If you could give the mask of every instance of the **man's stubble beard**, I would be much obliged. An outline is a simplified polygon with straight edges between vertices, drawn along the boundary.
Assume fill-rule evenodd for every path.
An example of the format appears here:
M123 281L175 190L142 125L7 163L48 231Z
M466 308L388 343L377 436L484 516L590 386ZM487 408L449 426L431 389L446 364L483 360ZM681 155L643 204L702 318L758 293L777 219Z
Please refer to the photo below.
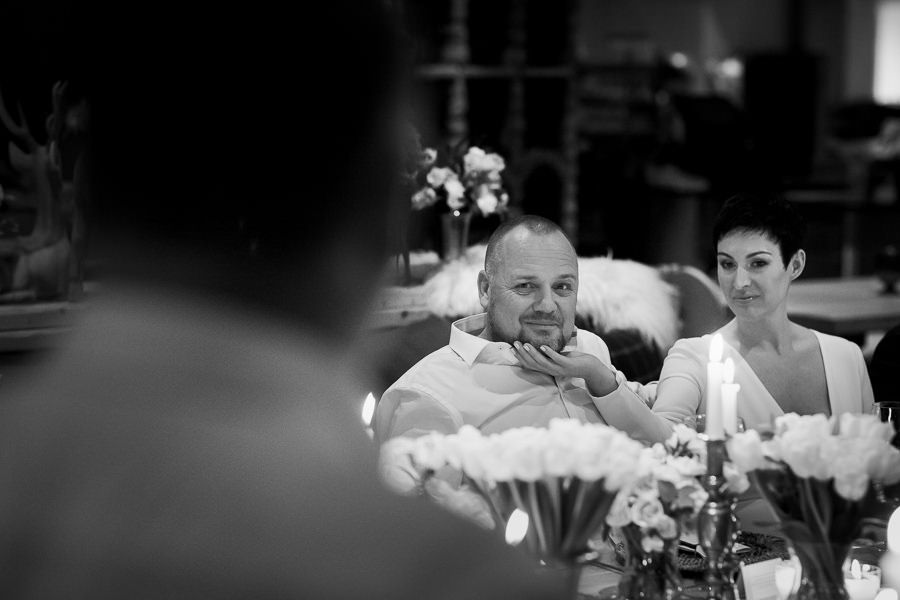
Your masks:
M556 330L552 338L526 333L526 328L520 324L516 332L510 335L506 335L497 327L491 311L487 311L486 318L486 324L490 329L494 341L507 343L511 345L516 341L530 344L536 348L540 348L544 344L557 352L561 352L567 344L567 341L563 324Z

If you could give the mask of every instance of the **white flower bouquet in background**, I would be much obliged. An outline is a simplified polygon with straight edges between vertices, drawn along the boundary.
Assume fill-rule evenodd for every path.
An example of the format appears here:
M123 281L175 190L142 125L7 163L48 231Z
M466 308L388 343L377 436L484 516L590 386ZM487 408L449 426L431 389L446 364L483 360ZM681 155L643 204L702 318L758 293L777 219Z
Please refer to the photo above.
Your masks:
M420 210L441 201L453 212L459 213L468 211L474 207L484 216L505 212L509 199L503 187L502 172L505 168L505 161L499 154L486 152L477 146L471 146L463 153L461 148L452 152L448 164L444 166L437 166L438 154L434 149L426 148L422 151L421 173L425 175L411 199L413 209Z
M801 563L803 575L798 598L845 598L842 567L848 550L862 519L876 502L873 483L877 481L890 485L900 481L900 451L889 443L895 433L890 423L882 423L876 416L844 414L838 418L821 415L802 416L792 413L776 418L774 433L762 436L756 431L735 434L727 443L729 456L738 468L750 475L780 521L784 534L789 540Z
M452 473L461 473L465 481L484 501L483 506L504 531L512 514L517 510L528 516L524 538L530 553L549 564L572 564L589 551L589 540L605 531L605 519L618 491L630 483L639 469L644 446L616 429L596 424L583 424L576 420L556 419L547 429L527 427L508 430L498 434L485 435L469 425L452 435L431 434L415 439L400 438L388 441L382 449L381 470L390 486L398 491L408 493L427 489L431 479L452 477ZM456 496L451 509L462 514L476 506L469 496ZM483 514L480 507L474 509L474 517Z

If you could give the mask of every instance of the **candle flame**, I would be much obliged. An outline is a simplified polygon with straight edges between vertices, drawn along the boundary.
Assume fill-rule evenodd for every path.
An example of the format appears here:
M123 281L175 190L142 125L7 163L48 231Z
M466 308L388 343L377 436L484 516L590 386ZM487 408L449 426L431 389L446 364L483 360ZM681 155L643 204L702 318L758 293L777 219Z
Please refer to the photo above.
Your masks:
M724 348L724 343L721 334L716 333L713 337L710 345L709 356L710 362L721 362Z
M376 404L375 396L370 392L366 397L362 407L362 419L366 427L370 425L373 417Z
M515 509L509 518L505 532L505 537L507 544L514 546L521 542L525 537L529 524L529 518L526 512L519 509Z
M725 361L723 371L723 382L727 384L732 384L734 377L735 373L735 369L734 362L731 357L727 357Z
M862 571L860 563L857 559L853 559L851 564L850 573L853 579L857 580L862 579Z
M898 600L898 592L892 588L883 588L876 596L874 600Z
M900 508L897 508L893 513L888 522L886 537L888 549L893 552L900 552Z

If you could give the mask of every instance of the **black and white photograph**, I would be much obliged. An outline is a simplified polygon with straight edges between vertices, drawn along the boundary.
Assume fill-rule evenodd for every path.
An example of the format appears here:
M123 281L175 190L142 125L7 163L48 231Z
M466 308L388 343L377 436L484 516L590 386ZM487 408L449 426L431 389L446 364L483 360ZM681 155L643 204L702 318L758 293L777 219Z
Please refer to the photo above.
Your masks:
M319 3L86 2L77 0L4 0L0 2L0 518L0 599L768 600L898 600L900 596L900 379L900 230L900 0L331 0Z

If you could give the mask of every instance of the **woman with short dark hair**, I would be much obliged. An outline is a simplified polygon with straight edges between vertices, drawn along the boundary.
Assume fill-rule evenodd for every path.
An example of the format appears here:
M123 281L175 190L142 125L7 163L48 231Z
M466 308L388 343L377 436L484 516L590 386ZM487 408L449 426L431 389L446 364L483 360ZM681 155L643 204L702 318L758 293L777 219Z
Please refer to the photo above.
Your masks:
M804 270L806 255L802 247L805 227L802 218L789 203L779 198L741 194L727 200L714 222L713 239L717 251L718 281L734 319L712 334L680 340L669 351L662 370L653 411L671 422L690 422L695 415L706 413L706 368L714 333L721 334L724 344L724 359L730 357L735 363L735 382L741 385L736 411L748 428L768 427L776 416L786 413L838 415L842 413L871 412L873 394L862 353L858 346L845 339L820 333L794 323L788 318L787 303L790 285Z

